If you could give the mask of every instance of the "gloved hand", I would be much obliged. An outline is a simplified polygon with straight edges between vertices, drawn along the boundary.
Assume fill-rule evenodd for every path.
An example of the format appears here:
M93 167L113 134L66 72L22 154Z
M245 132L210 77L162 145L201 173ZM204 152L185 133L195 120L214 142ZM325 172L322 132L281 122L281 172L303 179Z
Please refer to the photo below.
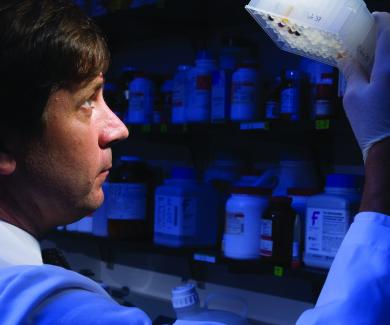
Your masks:
M390 13L373 13L376 22L377 30L377 41L375 59L373 69L370 77L368 77L365 71L361 68L357 62L351 59L343 59L339 61L339 68L344 75L347 81L347 86L344 98L344 108L358 142L362 151L364 160L365 161L371 147L376 143L381 141L390 136Z

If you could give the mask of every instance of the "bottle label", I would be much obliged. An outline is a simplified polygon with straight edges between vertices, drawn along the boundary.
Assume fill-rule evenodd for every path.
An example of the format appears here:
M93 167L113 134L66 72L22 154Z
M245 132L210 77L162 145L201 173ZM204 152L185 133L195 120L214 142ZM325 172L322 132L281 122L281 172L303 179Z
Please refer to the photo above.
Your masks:
M229 80L226 71L220 70L222 71L215 71L213 74L212 83L211 116L212 121L218 121L225 120L228 114L227 110L229 97Z
M261 222L261 234L260 251L260 255L269 257L272 256L273 249L272 230L272 220L264 220L264 218Z
M315 115L318 116L328 116L332 115L333 111L333 109L332 102L329 100L316 100L315 105Z
M288 114L290 115L299 114L300 98L299 88L294 87L292 88L288 88L284 89L281 93L281 114Z
M226 215L226 226L225 233L227 234L240 235L244 234L245 229L244 226L244 222L245 218L244 214L237 212L239 213L233 212L227 212Z
M325 209L308 208L307 213L305 247L305 251L308 253L320 256L335 257L338 250L349 227L349 218L350 214L348 210Z
M232 103L235 105L247 105L255 107L256 105L256 83L252 81L241 82L233 81L232 90Z
M275 119L279 118L280 114L280 105L278 102L274 101L267 101L266 104L266 119Z
M114 220L146 220L146 200L147 192L146 185L141 183L110 183L109 194L108 210L107 214L109 219Z
M190 197L175 197L171 196L157 195L155 202L155 232L165 234L180 236L196 236L197 203L197 199Z
M300 243L298 241L294 241L292 245L292 259L295 260L299 260L300 258Z
M172 95L172 107L175 109L184 109L186 105L185 103L186 101L186 85L182 83L176 82L175 82Z

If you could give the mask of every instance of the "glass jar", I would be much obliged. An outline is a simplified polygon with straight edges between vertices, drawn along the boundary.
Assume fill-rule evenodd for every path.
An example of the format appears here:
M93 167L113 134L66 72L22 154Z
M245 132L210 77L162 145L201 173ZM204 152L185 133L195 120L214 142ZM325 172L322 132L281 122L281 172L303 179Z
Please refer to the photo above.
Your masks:
M292 256L293 230L296 214L291 206L292 199L288 197L273 197L270 201L270 206L265 212L263 216L261 230L261 246L260 253L263 259L279 265L288 266L291 264Z

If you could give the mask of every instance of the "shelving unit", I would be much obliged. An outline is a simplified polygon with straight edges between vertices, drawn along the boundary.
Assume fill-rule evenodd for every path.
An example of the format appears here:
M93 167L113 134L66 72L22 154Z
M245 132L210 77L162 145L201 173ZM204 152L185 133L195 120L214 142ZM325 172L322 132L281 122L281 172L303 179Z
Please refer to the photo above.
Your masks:
M315 302L326 278L327 270L304 267L294 270L287 267L275 265L259 260L246 261L234 260L226 258L215 248L174 248L159 246L149 242L135 242L99 237L78 233L54 232L46 238L55 242L59 248L68 251L76 247L82 249L90 245L97 247L100 255L98 257L110 267L117 263L177 276L187 279L194 279L201 285L206 282L228 286L307 302Z

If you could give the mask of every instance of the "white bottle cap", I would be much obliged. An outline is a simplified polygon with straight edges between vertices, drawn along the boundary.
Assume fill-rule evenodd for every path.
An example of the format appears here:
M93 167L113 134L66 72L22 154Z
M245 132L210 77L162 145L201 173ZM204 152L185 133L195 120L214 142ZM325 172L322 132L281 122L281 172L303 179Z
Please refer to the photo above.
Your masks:
M186 285L175 287L172 291L172 304L174 308L182 308L191 306L199 303L199 297L194 284L184 284Z

